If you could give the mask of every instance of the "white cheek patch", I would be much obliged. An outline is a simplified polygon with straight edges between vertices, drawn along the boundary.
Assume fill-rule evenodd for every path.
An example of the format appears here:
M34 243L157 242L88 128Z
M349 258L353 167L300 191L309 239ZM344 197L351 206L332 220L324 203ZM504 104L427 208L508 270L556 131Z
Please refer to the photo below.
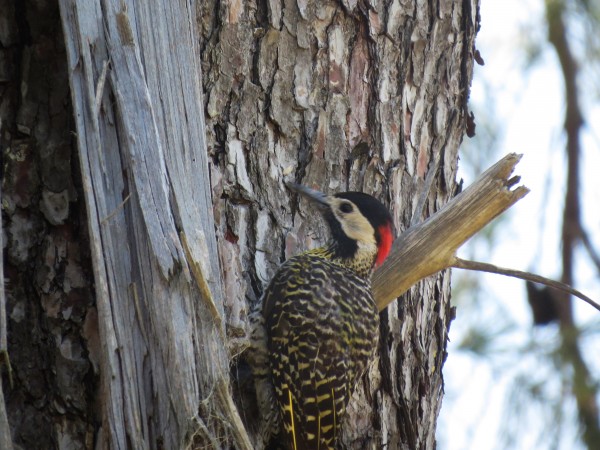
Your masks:
M340 220L343 230L348 237L358 242L376 246L374 231L367 219L360 215L355 214L351 216L350 215Z

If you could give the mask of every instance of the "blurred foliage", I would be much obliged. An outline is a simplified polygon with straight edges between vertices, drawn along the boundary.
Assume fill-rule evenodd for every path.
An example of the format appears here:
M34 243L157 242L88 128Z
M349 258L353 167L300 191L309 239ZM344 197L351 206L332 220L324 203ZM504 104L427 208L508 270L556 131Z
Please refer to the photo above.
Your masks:
M600 448L585 444L577 421L578 407L573 395L580 387L575 380L573 367L566 362L559 328L556 324L534 327L516 319L504 305L518 299L503 299L485 284L484 278L478 274L453 271L453 300L457 307L457 320L452 324L450 353L458 351L473 358L474 364L485 364L494 376L490 392L481 392L482 396L492 397L497 386L503 386L507 393L503 403L503 412L496 434L490 437L488 449L553 449ZM561 10L567 31L566 36L579 68L577 84L584 117L600 98L600 0L546 0L540 4L542 9L557 7ZM477 136L465 142L461 150L461 172L468 183L502 155L500 149L505 131L504 124L498 122L497 99L493 89L483 81L483 101L469 104L476 116ZM546 17L542 14L522 23L514 50L524 78L541 63L548 64L548 54L554 55L554 50L549 43ZM495 247L501 244L500 230L511 220L519 221L518 217L512 217L509 211L476 236L461 252L461 258L488 261ZM575 330L594 379L593 386L597 399L600 389L600 374L594 372L599 366L597 343L600 337L600 319L595 318L579 325ZM540 211L539 222L523 225L542 229L550 221L561 222L563 217L551 217L544 211ZM546 196L551 184L557 182L554 174L547 173ZM538 255L545 255L540 231L537 241ZM447 400L453 401L461 395L456 392L447 392ZM441 434L439 442L449 441L453 436ZM532 256L532 271L536 272L536 261ZM483 26L490 19L483 15ZM475 432L471 429L466 429L466 434ZM578 436L578 442L573 442L573 436ZM596 133L596 140L599 147L600 139ZM581 262L582 256L578 253L576 257ZM556 61L556 71L560 70Z

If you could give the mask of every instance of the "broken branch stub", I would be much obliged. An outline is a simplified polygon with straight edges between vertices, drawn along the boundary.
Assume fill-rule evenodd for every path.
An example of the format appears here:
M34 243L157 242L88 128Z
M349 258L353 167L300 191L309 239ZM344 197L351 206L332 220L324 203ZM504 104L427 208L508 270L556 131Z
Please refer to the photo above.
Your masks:
M405 292L418 281L439 271L451 267L454 262L457 250L471 237L503 212L529 193L529 189L524 186L512 187L521 180L517 177L509 178L522 155L511 153L496 163L485 172L470 186L450 201L440 210L421 224L410 228L398 237L387 260L373 275L372 284L374 297L379 310L383 310L390 303Z

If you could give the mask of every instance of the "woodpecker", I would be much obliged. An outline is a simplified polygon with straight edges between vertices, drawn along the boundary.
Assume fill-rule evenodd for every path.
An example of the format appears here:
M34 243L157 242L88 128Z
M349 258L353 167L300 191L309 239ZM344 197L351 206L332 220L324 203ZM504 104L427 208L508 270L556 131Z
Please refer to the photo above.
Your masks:
M273 277L264 294L262 313L265 327L271 376L283 431L289 450L327 450L336 449L347 403L359 378L365 371L377 347L379 319L378 310L372 296L370 278L374 268L382 264L389 252L393 241L393 229L391 215L384 205L371 196L360 192L347 192L328 195L298 184L287 184L290 188L311 201L322 214L330 229L331 237L327 245L297 255L284 262Z

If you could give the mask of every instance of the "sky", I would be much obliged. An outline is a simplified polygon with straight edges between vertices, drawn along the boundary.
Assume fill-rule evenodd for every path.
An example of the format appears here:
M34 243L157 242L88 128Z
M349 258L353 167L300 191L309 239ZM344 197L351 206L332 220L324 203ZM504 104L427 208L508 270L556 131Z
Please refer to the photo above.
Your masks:
M561 270L559 239L564 201L566 160L562 127L564 116L563 86L556 57L550 46L542 47L534 64L528 65L526 56L530 40L545 43L543 0L482 0L481 10L482 26L475 43L486 63L475 68L470 103L480 121L479 136L463 145L459 174L468 186L478 174L472 165L477 165L479 152L485 155L490 144L484 129L487 115L500 125L495 140L497 150L490 162L480 162L482 171L507 153L516 152L525 155L515 170L532 192L505 214L495 231L495 246L476 239L459 252L459 256L522 270L530 270L550 278L558 278ZM556 369L543 354L546 346L557 342L556 326L532 329L530 311L526 300L524 282L496 275L477 274L482 287L477 304L463 289L453 289L453 303L458 306L457 317L451 325L449 355L444 367L445 395L438 428L438 447L442 450L542 449L573 450L584 447L578 443L574 402L564 402L559 411L567 420L562 428L548 427L546 420L552 412L546 404L532 401L524 394L528 384L535 383L539 391L556 399L568 398L568 389L554 376ZM583 134L582 186L583 194L582 209L584 225L595 242L595 247L600 250L600 176L600 108L597 97L590 96L585 105L589 120ZM600 313L581 301L575 300L575 310L577 322L596 331L583 341L582 349L596 378L600 378L600 362L597 357L600 346ZM600 277L583 252L579 250L576 267L576 287L596 300L600 300ZM490 348L483 348L484 358L460 350L459 345L469 337L474 323L498 337ZM472 276L454 270L453 286L472 282Z

